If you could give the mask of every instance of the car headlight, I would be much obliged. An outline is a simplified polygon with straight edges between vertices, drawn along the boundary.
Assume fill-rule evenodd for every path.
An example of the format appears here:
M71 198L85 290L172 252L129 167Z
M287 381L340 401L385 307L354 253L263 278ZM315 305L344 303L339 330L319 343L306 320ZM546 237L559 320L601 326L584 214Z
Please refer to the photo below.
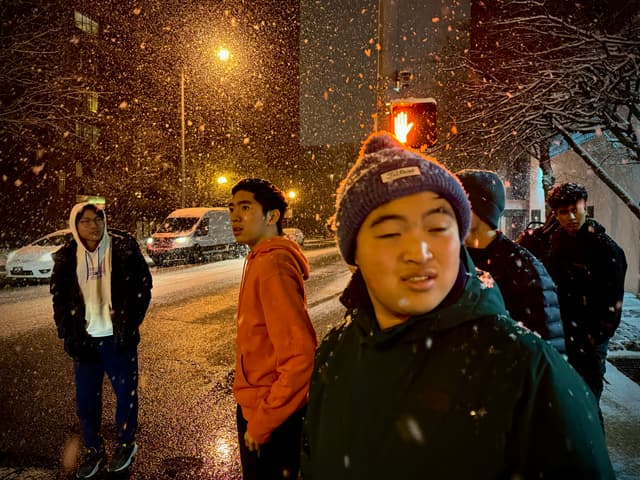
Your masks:
M190 242L190 237L179 237L174 240L174 242L175 244L181 246L185 246L189 244Z
M12 261L15 256L15 251L12 251L8 253L7 257L6 262L8 262Z
M42 255L41 255L38 261L41 262L46 263L53 262L53 258L51 253L46 253Z
M147 246L153 245L153 241L154 241L152 237L150 237L146 239L146 245L149 245Z

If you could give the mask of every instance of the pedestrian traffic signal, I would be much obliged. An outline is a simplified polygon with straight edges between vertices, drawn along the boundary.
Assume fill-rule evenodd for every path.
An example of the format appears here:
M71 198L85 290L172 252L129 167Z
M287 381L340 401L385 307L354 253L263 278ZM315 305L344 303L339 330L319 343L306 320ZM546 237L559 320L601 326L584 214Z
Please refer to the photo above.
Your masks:
M409 147L419 149L433 146L437 141L436 125L437 115L437 103L435 99L431 98L408 98L402 99L392 100L389 131L392 131L400 142Z

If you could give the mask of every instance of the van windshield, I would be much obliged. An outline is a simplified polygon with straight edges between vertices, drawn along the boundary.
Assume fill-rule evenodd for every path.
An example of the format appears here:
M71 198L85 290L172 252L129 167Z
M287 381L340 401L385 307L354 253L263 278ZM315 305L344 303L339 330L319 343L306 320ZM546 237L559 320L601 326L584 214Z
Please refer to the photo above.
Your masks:
M165 220L160 226L157 231L157 233L171 233L184 232L192 230L192 229L199 219L198 217L170 217Z

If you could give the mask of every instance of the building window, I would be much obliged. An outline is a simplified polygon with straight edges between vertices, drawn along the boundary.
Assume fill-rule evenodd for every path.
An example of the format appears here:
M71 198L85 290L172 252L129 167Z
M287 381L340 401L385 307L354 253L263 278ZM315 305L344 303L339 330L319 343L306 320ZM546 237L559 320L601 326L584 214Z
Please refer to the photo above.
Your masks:
M594 218L594 206L592 205L586 207L586 217L589 218Z
M542 224L541 215L541 210L539 209L532 209L531 212L530 222L541 222Z
M98 111L98 93L96 92L87 92L85 96L85 107L87 111L93 113L97 113Z
M64 171L59 171L58 173L57 171L58 179L58 191L60 194L64 194L66 189L66 175Z
M93 35L97 35L98 33L99 24L90 18L77 11L74 11L75 26L86 33Z
M92 144L96 144L99 137L100 131L97 127L90 125L77 121L76 124L76 134L87 141Z
M503 216L504 228L500 228L506 236L512 240L515 240L526 227L527 223L526 219L529 213L527 210L519 209L506 209Z

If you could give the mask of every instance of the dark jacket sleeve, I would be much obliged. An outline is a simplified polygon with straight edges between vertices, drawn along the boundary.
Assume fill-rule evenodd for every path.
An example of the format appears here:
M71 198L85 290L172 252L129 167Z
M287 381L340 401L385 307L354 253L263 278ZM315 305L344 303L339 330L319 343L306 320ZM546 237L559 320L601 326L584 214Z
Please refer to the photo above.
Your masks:
M52 296L54 319L57 330L58 338L63 339L69 332L70 328L69 324L70 320L71 292L70 286L73 281L71 269L68 260L70 247L67 244L53 255L54 259L54 265L50 281L50 292Z
M304 479L309 480L312 478L313 464L314 460L313 453L314 444L316 440L320 435L318 431L319 425L319 421L323 404L322 399L324 392L324 379L326 375L325 367L330 356L338 344L339 337L344 334L345 322L333 328L326 335L317 349L315 354L314 367L310 381L309 398L307 409L303 423L301 453L301 472Z
M112 319L114 327L114 334L117 344L123 349L139 344L140 336L138 328L143 321L151 299L152 278L147 264L136 240L128 234L115 230L109 231L112 236Z
M600 344L613 336L621 321L622 309L624 294L624 284L627 266L626 258L624 252L610 237L603 235L599 240L598 254L599 266L599 271L594 272L598 279L602 279L601 290L592 296L597 301L594 306L592 327L594 330L590 333L594 338L596 344Z
M150 271L138 244L133 238L129 245L131 256L130 258L131 266L135 273L132 278L133 293L134 293L131 303L132 314L136 320L138 326L143 320L150 303L151 298L152 278Z
M537 259L527 252L525 252L522 257L524 262L529 264L529 271L533 273L529 283L537 290L531 297L529 314L531 318L539 318L542 324L540 326L541 332L541 336L552 345L555 349L561 353L566 353L565 344L564 331L560 311L559 301L557 296L555 284L543 264ZM527 295L524 291L522 295Z
M511 470L519 478L571 478L607 480L615 478L598 415L597 402L584 382L563 358L551 351L544 351L533 360L529 373L522 384L520 404L514 413L512 437L507 440L511 450L506 457L515 462Z

